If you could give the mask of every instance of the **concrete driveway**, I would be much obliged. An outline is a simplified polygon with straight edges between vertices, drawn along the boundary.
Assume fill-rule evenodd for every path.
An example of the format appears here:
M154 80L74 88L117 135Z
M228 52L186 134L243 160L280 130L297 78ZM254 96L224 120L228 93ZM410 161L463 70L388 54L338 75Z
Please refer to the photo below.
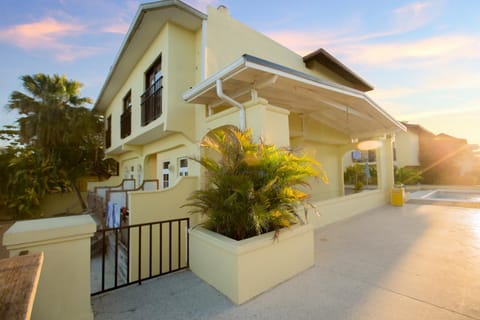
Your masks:
M385 206L323 228L316 231L316 262L314 267L252 300L240 306L236 306L215 290L188 271L178 273L146 282L140 286L131 286L91 299L96 319L307 319L480 319L480 210L463 208L408 204L402 207Z

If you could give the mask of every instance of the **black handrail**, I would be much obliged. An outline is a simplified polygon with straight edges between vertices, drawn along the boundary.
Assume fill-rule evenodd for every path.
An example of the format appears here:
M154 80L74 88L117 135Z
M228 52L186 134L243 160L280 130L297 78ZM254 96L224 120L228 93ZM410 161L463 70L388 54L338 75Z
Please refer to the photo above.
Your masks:
M141 125L144 126L148 124L161 116L162 112L162 88L163 90L162 81L163 77L160 77L142 94L141 99Z

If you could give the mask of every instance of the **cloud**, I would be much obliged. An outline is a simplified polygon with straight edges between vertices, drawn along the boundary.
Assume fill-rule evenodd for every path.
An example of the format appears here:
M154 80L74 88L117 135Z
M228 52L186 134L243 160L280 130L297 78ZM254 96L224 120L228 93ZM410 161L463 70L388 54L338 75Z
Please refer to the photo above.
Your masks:
M129 28L130 24L128 22L122 21L120 21L107 26L106 26L102 28L102 32L112 33L125 34L126 34Z
M101 32L119 34L126 34L130 26L130 24L141 3L146 1L123 1L120 3L112 3L104 2L101 11L112 13L107 17L98 22L99 27L94 30L101 30Z
M476 58L480 56L480 40L477 36L449 34L451 35L443 35L411 41L378 43L371 44L359 43L341 46L336 47L336 51L346 58L349 62L371 65L381 65L388 66L394 63L409 61L416 61L432 63L446 62L463 58Z
M474 70L473 66L469 65L469 69L462 69L457 66L453 66L439 70L428 77L425 82L425 87L431 88L458 89L476 89L480 88L480 66L476 65L477 70ZM480 103L479 106L480 109Z
M353 26L347 21L344 26L338 26L334 29L320 31L297 30L282 30L266 33L269 37L303 55L322 47L341 55L347 62L362 63L373 65L378 64L386 64L407 59L425 59L438 56L455 51L455 57L472 55L471 51L462 53L460 50L474 48L478 46L477 36L470 37L457 35L439 36L408 42L393 41L387 39L417 30L429 24L440 13L442 6L442 0L434 4L430 2L417 2L395 9L391 13L391 19L387 20L383 31L362 33L361 28L357 23ZM442 41L451 41L451 43L442 43Z
M399 98L400 98L414 94L422 90L417 87L394 87L396 88L384 89L377 89L369 93L368 95L372 97L374 100L383 101Z
M62 45L59 51L55 53L55 57L58 61L63 62L70 62L76 60L80 58L84 58L92 56L100 53L105 51L105 48L86 46Z
M415 30L429 23L436 15L436 11L434 6L429 2L417 2L398 8L394 10L395 22L395 30L398 32L406 32L410 31Z
M45 48L56 48L61 46L60 39L73 33L78 33L84 30L84 26L75 24L63 23L51 18L46 18L36 22L16 25L0 31L0 41L13 44L24 49Z
M0 42L6 43L35 53L40 52L46 52L54 56L56 60L63 62L67 62L97 54L105 50L104 48L92 46L85 46L81 45L71 40L89 32L86 25L62 22L52 17L47 17L35 22L15 25L0 31Z

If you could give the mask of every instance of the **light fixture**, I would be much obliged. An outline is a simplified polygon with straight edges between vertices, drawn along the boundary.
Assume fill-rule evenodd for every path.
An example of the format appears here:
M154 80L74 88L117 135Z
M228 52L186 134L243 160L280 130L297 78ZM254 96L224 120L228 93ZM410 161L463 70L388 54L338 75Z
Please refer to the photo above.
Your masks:
M357 144L357 148L360 150L371 150L376 149L382 146L382 141L378 140L364 140L366 141L362 141Z

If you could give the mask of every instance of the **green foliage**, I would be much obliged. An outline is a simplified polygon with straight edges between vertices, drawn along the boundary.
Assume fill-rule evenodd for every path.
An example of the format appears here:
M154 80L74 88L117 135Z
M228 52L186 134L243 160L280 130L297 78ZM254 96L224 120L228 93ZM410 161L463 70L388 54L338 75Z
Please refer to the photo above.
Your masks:
M416 184L421 181L423 179L421 175L419 170L412 168L405 167L399 168L395 166L394 169L394 177L395 183L400 184L411 185Z
M353 190L355 194L363 190L363 188L367 182L367 178L365 170L365 164L355 163L345 169L344 174L344 180L345 184L355 185ZM368 183L374 185L377 183L377 170L375 165L369 165L370 177L368 180Z
M360 164L353 164L345 169L344 174L344 180L346 184L354 184L354 185L359 181L365 178L365 166Z
M358 193L362 191L364 186L364 185L361 181L360 179L356 181L354 185L354 190L353 188L354 193Z
M21 117L17 119L18 128L10 126L0 130L0 138L8 141L13 149L9 151L10 160L0 162L2 174L7 173L6 181L10 187L3 196L3 203L8 202L10 207L15 209L17 215L21 217L25 216L27 210L32 210L31 215L45 193L51 191L53 182L55 189L65 190L65 186L70 186L76 193L81 206L86 209L86 203L81 196L76 183L78 179L86 175L94 174L98 176L108 175L109 163L103 160L104 154L102 146L103 118L84 106L92 100L79 96L82 84L76 81L68 80L65 76L36 74L21 77L25 92L14 91L11 95L7 108L18 111ZM31 170L39 170L48 173L48 177L27 170L27 164L34 166ZM15 171L15 175L8 174L9 170ZM32 202L30 206L26 205L27 199ZM25 190L21 188L23 183Z
M38 213L36 210L39 206L41 200L47 192L55 190L59 191L68 187L50 162L42 157L38 151L31 147L23 148L13 148L9 147L0 157L0 176L6 183L2 184L1 191L2 196L0 201L16 219L22 219L34 217Z
M193 208L190 212L203 214L207 216L206 227L216 232L237 240L243 239L271 231L275 231L301 221L295 211L297 204L305 204L309 195L297 187L308 186L308 181L311 177L315 177L327 183L328 179L320 164L308 156L298 156L285 149L281 149L262 143L253 143L251 131L242 132L235 128L228 126L219 128L210 132L204 139L202 144L204 155L198 161L207 172L207 184L204 189L196 191L188 198L189 202L185 205Z

